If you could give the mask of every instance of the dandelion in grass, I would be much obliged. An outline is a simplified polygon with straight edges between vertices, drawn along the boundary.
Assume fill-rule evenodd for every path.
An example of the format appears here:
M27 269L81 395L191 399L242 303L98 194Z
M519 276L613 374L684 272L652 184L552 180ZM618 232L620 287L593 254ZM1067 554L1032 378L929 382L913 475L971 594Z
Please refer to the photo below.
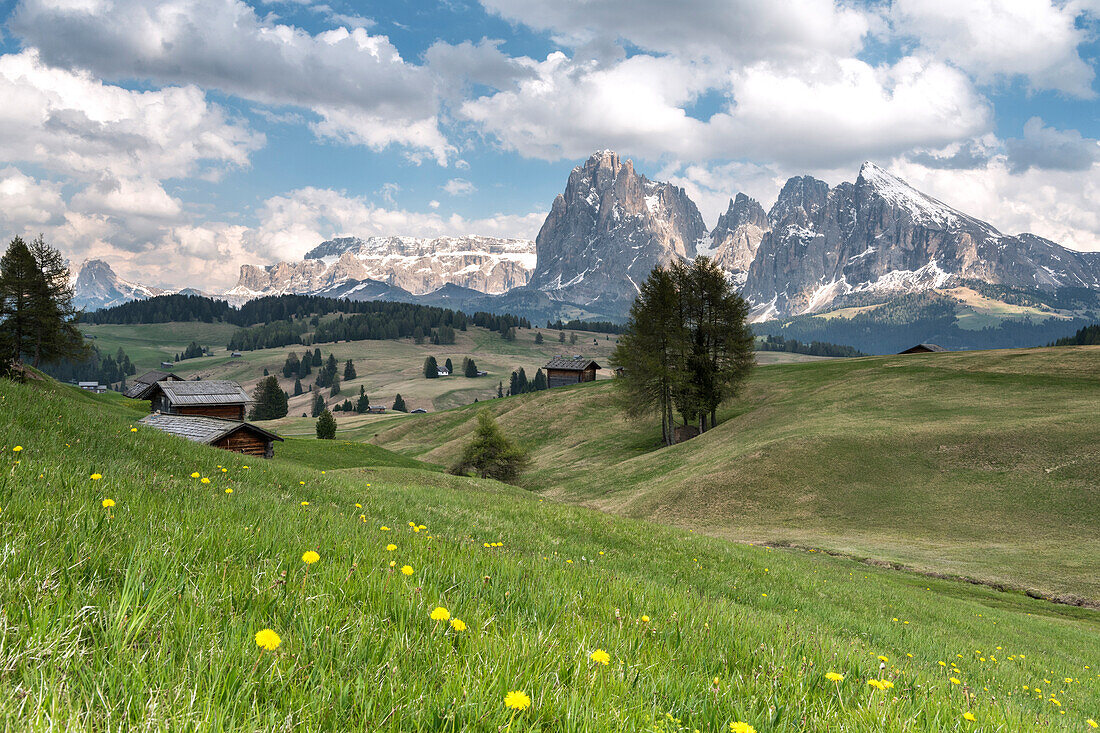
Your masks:
M878 656L878 658L882 663L886 663L889 661L888 657L884 656Z
M386 548L387 551L394 551L398 548L397 547L396 545L391 543L392 544L387 545Z
M756 729L750 724L740 721L730 722L730 729L731 733L756 733Z
M210 483L210 479L206 477L204 477L201 479L201 483L204 484L208 484Z
M308 565L312 565L312 564L317 562L320 558L319 554L313 550L305 552L302 556L302 561Z
M390 561L389 566L391 568L397 567L396 566L396 562L394 561Z
M380 529L380 531L391 531L391 528L390 528L386 526L381 526Z
M226 494L231 494L233 493L233 489L231 488L226 488L225 491Z
M509 691L504 698L504 705L508 708L517 711L523 711L530 707L531 703L531 699L524 691Z
M868 680L867 684L872 687L879 690L884 690L885 686L881 680L876 679Z
M590 654L589 658L594 662L601 665L608 665L611 659L610 655L605 651L598 648Z
M273 630L268 628L257 632L255 636L255 643L264 650L273 651L280 646L281 640L278 634Z
M411 576L414 572L413 568L408 565L404 565L401 569L401 573L407 576Z
M1090 718L1086 721L1089 726L1093 728L1100 728L1100 723L1099 723L1095 720Z
M430 613L430 618L435 621L446 621L450 619L450 613L446 608L440 607L435 607Z
M115 500L108 498L104 498L101 503L102 507L107 508L111 508L115 506Z
M98 473L94 473L90 476L91 480L92 480L96 481L101 479L102 475Z
M977 720L975 715L971 711L967 711L962 716L965 720L973 722Z
M193 478L200 478L200 475L202 475L198 472L194 472L190 475L192 479Z
M646 624L650 623L650 617L647 615L642 615L640 618L641 623Z
M23 449L24 448L20 445L15 445L12 451L17 453L22 451Z
M962 681L955 677L950 677L949 679L951 683L955 685L960 685Z
M458 632L463 632L467 630L467 626L462 620L455 618L450 621L451 628Z
M828 672L825 676L827 680L838 683L844 680L844 675L839 673L833 672Z
M131 430L132 433L134 433L138 432L137 428L132 427Z
M307 501L301 501L299 505L304 507L309 506L309 502Z

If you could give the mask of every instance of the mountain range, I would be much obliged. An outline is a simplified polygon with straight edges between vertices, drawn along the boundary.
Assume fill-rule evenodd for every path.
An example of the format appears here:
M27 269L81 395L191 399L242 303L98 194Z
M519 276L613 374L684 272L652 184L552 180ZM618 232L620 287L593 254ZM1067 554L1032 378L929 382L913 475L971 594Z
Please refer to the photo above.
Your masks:
M238 285L220 296L236 304L259 296L295 293L351 298L414 301L469 310L507 311L535 318L624 318L641 282L655 265L703 255L715 258L751 305L754 322L830 311L851 304L866 306L906 295L982 284L1047 296L1067 289L1100 292L1100 253L1077 252L1030 233L1008 235L921 192L872 162L864 163L854 181L833 186L807 175L788 179L770 209L739 192L710 231L684 188L648 179L612 151L604 149L571 171L562 194L557 195L535 241L481 237L339 237L319 243L299 261L241 267ZM87 261L76 278L77 302L91 309L164 292L119 279L102 260Z

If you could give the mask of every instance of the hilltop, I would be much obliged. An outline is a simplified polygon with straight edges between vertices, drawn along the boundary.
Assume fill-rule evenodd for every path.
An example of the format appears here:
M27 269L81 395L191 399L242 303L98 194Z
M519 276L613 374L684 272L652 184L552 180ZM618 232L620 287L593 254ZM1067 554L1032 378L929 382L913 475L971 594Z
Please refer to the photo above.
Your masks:
M1094 529L1100 525L1100 455L1096 448L1096 417L1100 412L1100 347L1079 347L832 360L758 368L744 396L725 409L718 427L671 449L659 449L659 427L654 421L634 423L622 416L609 381L489 403L505 431L532 448L533 468L525 483L542 495L737 540L819 548L936 573L962 576L1060 598L1100 600L1100 542ZM477 405L350 434L393 450L444 465L453 461L472 427Z
M1100 654L1097 613L943 580L928 580L827 556L746 546L556 503L501 484L444 475L376 448L317 441L292 442L271 461L256 461L132 426L142 410L113 394L94 396L47 381L20 386L0 379L0 423L6 425L0 491L5 675L0 680L0 715L26 729L321 730L728 730L732 721L748 721L758 730L935 731L966 728L965 711L990 730L1081 730L1100 707L1095 661ZM530 695L530 709L513 713L502 702L510 689ZM261 652L253 637L267 627L280 637L276 649ZM464 623L455 626L429 617L436 607ZM590 658L596 650L607 651L607 666ZM319 554L312 566L301 561L307 550Z

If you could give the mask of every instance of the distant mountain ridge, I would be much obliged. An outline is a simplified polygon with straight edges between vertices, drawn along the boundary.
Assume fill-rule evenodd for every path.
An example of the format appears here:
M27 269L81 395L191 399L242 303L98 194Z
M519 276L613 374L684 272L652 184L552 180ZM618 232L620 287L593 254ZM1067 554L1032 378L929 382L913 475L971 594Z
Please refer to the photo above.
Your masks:
M145 299L166 293L166 290L130 282L119 277L105 260L97 259L88 259L83 262L73 279L74 296L74 304L78 309L93 310L109 307L133 300Z

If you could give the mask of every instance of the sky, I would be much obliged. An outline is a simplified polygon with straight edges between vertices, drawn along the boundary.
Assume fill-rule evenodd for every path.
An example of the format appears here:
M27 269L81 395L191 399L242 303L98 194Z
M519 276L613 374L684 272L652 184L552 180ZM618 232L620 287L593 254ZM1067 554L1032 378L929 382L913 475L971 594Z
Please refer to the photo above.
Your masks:
M649 178L683 186L711 227L740 190L769 207L788 176L811 174L832 184L854 180L863 161L873 160L926 192L1009 233L1029 231L1079 250L1100 251L1100 0L523 0L359 1L335 0L2 0L0 12L0 236L43 234L76 264L93 257L107 260L121 276L149 285L217 290L233 287L240 265L293 260L331 236L475 234L533 239L572 168L598 149L613 148Z

